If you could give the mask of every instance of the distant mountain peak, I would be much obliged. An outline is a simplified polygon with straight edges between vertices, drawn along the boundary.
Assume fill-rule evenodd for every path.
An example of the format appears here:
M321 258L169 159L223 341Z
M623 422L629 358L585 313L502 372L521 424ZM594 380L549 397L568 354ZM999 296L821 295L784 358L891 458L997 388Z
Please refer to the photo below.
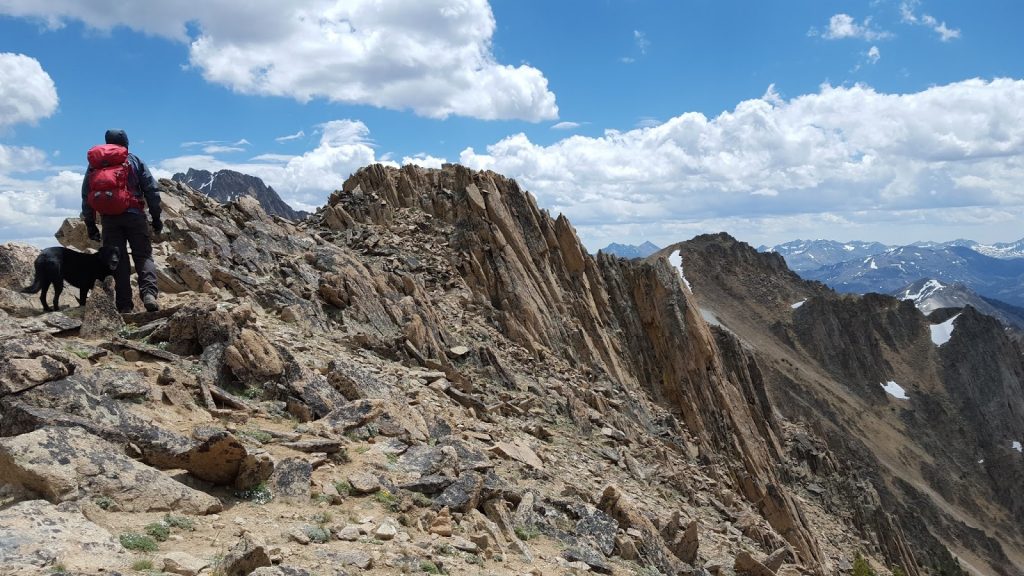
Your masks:
M214 172L201 169L189 168L186 172L173 174L172 180L181 182L221 202L232 202L243 196L250 196L256 199L267 213L294 220L302 219L307 215L305 212L297 211L283 201L274 189L266 185L260 178L235 171L224 169Z
M612 243L601 250L602 252L625 258L645 258L658 251L661 248L648 240L639 245Z

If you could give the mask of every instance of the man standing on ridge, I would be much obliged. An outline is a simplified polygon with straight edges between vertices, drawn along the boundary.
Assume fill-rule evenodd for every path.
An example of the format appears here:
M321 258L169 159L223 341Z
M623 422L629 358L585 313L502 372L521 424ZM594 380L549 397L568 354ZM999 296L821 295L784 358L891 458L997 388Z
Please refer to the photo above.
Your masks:
M82 186L82 217L86 224L89 238L95 241L101 241L101 234L96 222L96 213L102 216L102 242L104 246L119 247L122 255L126 254L126 245L130 245L143 304L148 311L158 311L156 268L152 255L152 247L148 224L144 212L147 207L152 220L153 231L158 235L162 229L159 187L145 163L136 156L128 152L128 138L125 131L112 129L105 132L105 145L93 147L88 153L89 165ZM116 305L119 312L131 312L134 306L131 293L130 268L127 258L122 257L116 272Z

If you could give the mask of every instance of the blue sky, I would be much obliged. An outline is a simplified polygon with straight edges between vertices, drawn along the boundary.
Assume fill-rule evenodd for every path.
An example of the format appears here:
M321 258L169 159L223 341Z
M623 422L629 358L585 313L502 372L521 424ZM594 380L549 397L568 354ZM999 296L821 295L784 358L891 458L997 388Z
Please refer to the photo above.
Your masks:
M370 162L438 164L443 160L494 170L515 178L553 212L565 212L592 251L612 241L669 243L720 229L756 245L800 238L865 239L894 243L967 237L986 242L1018 240L1024 203L1024 36L1018 33L1024 5L1009 0L977 3L902 0L769 2L604 0L422 0L168 1L140 4L121 0L0 0L0 239L49 244L62 219L76 214L85 151L111 126L127 129L134 150L162 177L189 168L232 168L262 177L296 207L315 209L355 169Z

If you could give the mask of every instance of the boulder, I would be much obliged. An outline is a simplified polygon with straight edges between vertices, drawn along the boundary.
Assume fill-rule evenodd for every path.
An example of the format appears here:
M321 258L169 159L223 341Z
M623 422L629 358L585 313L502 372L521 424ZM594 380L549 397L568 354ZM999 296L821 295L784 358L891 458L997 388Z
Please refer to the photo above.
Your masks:
M249 455L245 447L231 433L220 431L198 442L164 429L132 413L120 403L102 395L104 379L103 372L85 374L75 374L67 378L46 383L21 393L17 398L0 398L0 412L5 415L0 422L0 429L6 434L27 433L39 427L77 425L114 444L131 444L141 453L143 462L159 469L185 469L200 479L217 484L230 485L234 483ZM12 414L10 422L6 416Z
M737 574L752 576L776 576L774 571L768 568L763 564L757 560L747 551L741 551L735 558L734 568Z
M479 473L467 472L457 478L455 482L446 487L434 500L435 508L447 507L451 510L457 512L465 512L475 508L479 505L484 482L483 478Z
M570 562L583 562L595 572L602 574L612 574L612 568L605 560L601 553L588 547L580 546L574 546L562 552L562 557Z
M83 252L91 250L99 250L101 243L89 239L87 227L84 221L80 218L69 218L64 220L60 228L54 235L57 240L62 246L75 249Z
M125 323L117 309L114 296L115 282L114 277L108 277L101 282L96 284L89 293L84 312L82 325L79 335L82 339L110 340L114 339L120 330L124 328Z
M276 466L269 480L268 487L276 499L292 500L301 503L306 503L310 499L312 475L312 465L307 461L296 458L291 458L280 461Z
M67 377L88 364L73 354L66 351L59 341L51 337L42 335L34 335L12 338L0 341L0 396L24 391L38 385Z
M38 248L30 245L18 243L5 243L0 245L0 287L15 290L19 290L30 285L34 274L34 261L40 252Z
M237 338L233 339L224 351L224 363L238 379L248 384L257 385L269 380L277 378L284 373L284 362L276 349L260 332L244 327Z
M306 374L288 384L289 390L295 395L297 400L305 405L314 419L323 417L347 403L346 398L331 385L326 377L318 373Z
M245 533L237 543L224 555L217 567L217 572L226 576L247 576L258 568L272 566L271 560L264 544L249 533Z
M327 381L347 399L352 400L367 398L373 398L382 399L390 397L392 388L377 375L356 364L343 360L333 360L328 363Z
M201 559L184 552L173 551L164 554L157 565L162 565L163 572L185 576L196 576L205 569L209 565L209 561Z
M43 574L52 572L53 567L61 564L68 572L93 574L103 571L109 572L123 567L124 563L122 547L109 532L88 520L79 512L70 508L55 506L44 500L30 500L0 510L0 562L5 574Z
M111 500L123 511L136 512L177 511L190 514L205 514L222 510L220 500L181 484L162 473L139 463L125 456L112 444L79 428L43 428L34 432L0 440L0 477L37 493L53 503L101 496Z

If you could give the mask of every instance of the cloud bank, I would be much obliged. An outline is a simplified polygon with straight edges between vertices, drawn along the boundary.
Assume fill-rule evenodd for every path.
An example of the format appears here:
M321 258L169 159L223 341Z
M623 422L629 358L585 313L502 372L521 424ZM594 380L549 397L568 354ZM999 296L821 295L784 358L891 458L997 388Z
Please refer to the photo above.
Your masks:
M130 0L100 0L89 2L74 0L0 0L0 15L40 19L52 29L77 20L102 31L119 26L189 44L190 63L207 81L226 86L240 93L279 96L303 101L318 98L344 103L413 111L422 116L441 118L454 115L485 119L519 119L533 122L558 118L558 108L542 71L527 65L514 66L498 63L491 48L496 24L488 0L291 0L286 2L266 0L170 0L148 4L144 10Z
M907 94L885 94L863 85L848 87L822 86L819 92L784 100L772 88L761 98L745 101L713 118L690 111L658 125L621 132L610 130L600 137L571 136L548 146L536 145L524 134L512 135L486 147L485 154L467 147L459 160L470 167L491 169L513 177L538 196L539 204L567 214L585 237L614 237L611 226L622 232L675 222L678 226L716 222L751 225L772 218L792 219L795 215L878 220L880 213L909 215L937 209L977 219L982 211L1001 221L1024 205L1024 118L1019 112L1024 104L1024 81L1009 79L984 80L974 79Z

